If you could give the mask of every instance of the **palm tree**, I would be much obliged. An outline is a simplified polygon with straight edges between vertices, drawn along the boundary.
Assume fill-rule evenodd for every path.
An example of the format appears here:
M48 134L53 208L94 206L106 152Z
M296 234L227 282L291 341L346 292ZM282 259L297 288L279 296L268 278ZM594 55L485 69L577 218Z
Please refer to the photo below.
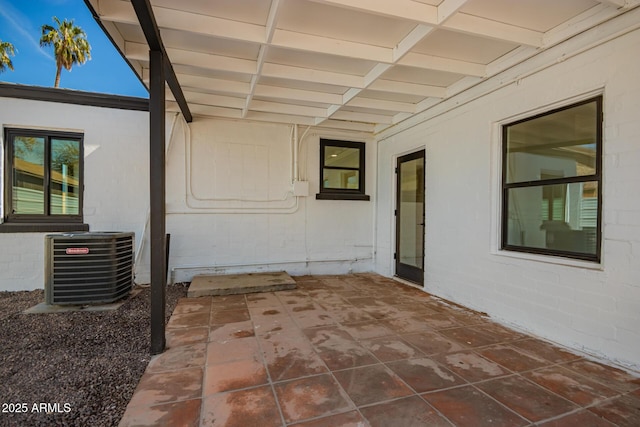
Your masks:
M15 55L15 50L13 45L9 42L4 42L0 40L0 73L4 72L7 67L11 70L14 70L12 61L9 57Z
M74 25L74 21L65 20L61 22L55 15L53 19L57 26L56 28L46 24L42 26L42 35L40 39L40 46L47 46L53 45L57 68L54 87L59 87L60 77L62 67L70 71L74 64L82 64L91 58L90 51L91 48L86 38L86 33L79 27Z

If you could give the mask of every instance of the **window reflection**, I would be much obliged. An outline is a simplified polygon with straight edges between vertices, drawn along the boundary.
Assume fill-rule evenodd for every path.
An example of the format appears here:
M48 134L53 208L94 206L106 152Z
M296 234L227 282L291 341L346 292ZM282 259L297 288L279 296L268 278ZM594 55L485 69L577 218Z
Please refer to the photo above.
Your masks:
M596 103L594 102L509 126L507 130L507 183L522 182L545 179L541 171L545 169L561 171L561 177L587 176L595 174L596 169L597 131L597 124Z
M406 161L400 164L399 171L399 178L400 190L399 199L400 203L398 237L400 243L398 248L399 252L398 256L401 263L422 269L424 265L423 246L424 231L423 227L424 219L424 157Z
M45 134L46 132L34 130L10 129L7 133L8 149L7 166L10 171L8 187L10 187L7 213L8 220L35 221L48 216L57 216L63 220L63 216L77 216L81 214L81 194L82 188L81 179L82 143L81 136L58 134Z
M599 157L601 150L601 111L602 97L591 100L504 126L504 188L503 235L503 247L515 250L567 256L598 261L600 241L599 235L601 204L599 193L601 174L599 170Z
M323 188L340 189L352 189L357 190L359 187L359 171L355 170L329 169L325 168L323 173L324 179L323 184Z
M597 182L592 182L513 188L508 190L508 228L507 241L508 245L592 254L596 253L597 209L598 205L597 192Z
M79 158L80 148L79 141L52 139L51 144L51 182L50 209L52 215L59 214L66 215L79 213L79 195L78 191L79 177Z
M325 146L325 153L324 162L325 166L334 167L359 168L360 164L360 150L355 148L332 146Z
M13 139L13 153L14 157L13 166L13 184L12 199L13 213L22 214L41 214L45 213L44 193L45 185L44 177L45 149L44 138L20 136Z

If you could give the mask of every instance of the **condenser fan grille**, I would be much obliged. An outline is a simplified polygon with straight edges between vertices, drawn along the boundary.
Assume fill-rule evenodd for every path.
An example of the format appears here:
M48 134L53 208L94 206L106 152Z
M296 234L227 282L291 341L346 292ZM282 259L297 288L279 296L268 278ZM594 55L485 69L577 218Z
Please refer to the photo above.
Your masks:
M134 233L75 233L45 236L46 263L45 270L45 299L48 304L63 305L78 305L113 302L127 295L131 290L133 282L134 254Z

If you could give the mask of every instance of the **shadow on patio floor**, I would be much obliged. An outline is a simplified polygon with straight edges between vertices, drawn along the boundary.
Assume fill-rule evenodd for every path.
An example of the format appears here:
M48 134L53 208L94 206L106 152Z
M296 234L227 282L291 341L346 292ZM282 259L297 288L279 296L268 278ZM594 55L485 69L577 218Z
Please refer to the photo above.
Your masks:
M535 338L507 329L474 312L450 305L421 291L371 273L339 276L311 276L295 277L299 289L270 293L182 299L178 304L167 327L167 351L151 360L119 426L369 426L402 427L411 426L635 426L640 425L640 380L624 372L588 360Z

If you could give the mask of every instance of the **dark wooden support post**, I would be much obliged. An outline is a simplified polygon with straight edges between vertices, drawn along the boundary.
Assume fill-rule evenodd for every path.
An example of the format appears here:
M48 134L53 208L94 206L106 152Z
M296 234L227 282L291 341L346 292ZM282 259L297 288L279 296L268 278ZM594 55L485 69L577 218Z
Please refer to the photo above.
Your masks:
M165 209L165 80L171 90L187 122L192 122L192 116L172 65L168 59L152 9L151 0L130 0L149 46L150 74L149 92L150 96L149 106L150 122L150 204L151 288L151 354L163 353L165 346L165 315L168 251L166 238Z
M149 54L150 64L150 100L149 105L150 127L150 243L151 255L150 259L151 269L151 354L158 354L163 352L165 348L165 299L167 278L166 261L165 186L165 89L164 56L162 51L151 50Z

